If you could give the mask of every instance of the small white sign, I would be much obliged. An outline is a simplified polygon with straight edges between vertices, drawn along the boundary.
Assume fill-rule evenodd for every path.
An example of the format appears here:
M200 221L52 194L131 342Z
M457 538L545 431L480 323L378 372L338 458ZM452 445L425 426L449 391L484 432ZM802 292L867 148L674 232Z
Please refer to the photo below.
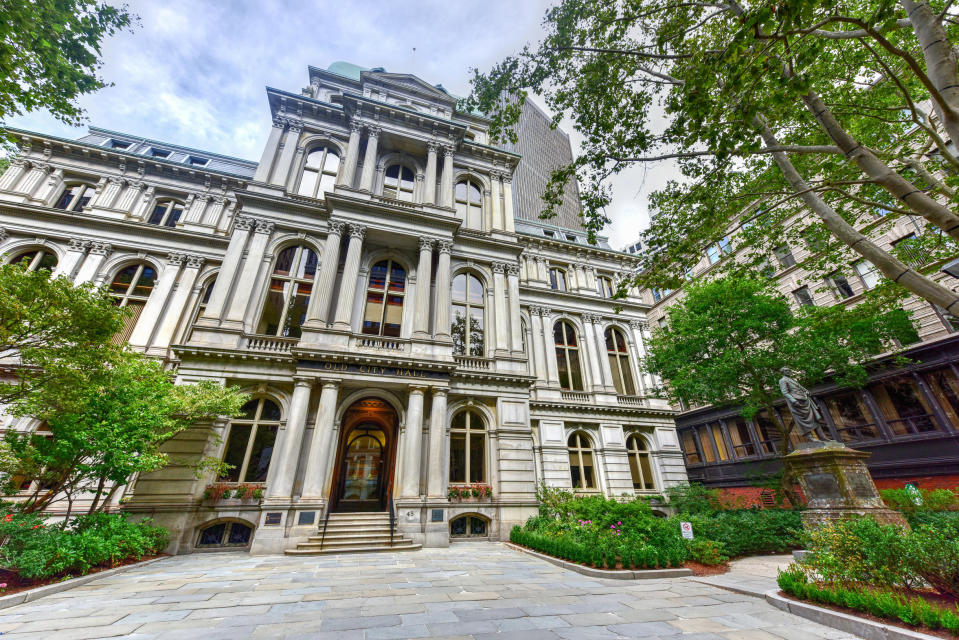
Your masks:
M681 522L681 533L683 538L688 539L694 539L692 524L689 522Z
M910 483L905 485L905 490L910 496L912 500L917 506L921 506L923 503L921 492L919 490L915 485Z

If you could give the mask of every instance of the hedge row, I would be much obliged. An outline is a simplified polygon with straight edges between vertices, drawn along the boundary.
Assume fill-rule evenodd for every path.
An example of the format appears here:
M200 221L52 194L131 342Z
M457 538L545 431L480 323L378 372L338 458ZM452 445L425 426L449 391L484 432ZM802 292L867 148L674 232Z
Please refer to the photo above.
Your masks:
M599 547L590 547L576 542L564 536L549 536L526 530L517 525L512 528L509 538L512 542L555 557L577 563L601 568L614 569L620 562L624 568L641 569L651 569L681 566L686 560L686 550L680 546L670 549L662 549L649 545L636 546L629 548L622 548L615 551L605 550Z

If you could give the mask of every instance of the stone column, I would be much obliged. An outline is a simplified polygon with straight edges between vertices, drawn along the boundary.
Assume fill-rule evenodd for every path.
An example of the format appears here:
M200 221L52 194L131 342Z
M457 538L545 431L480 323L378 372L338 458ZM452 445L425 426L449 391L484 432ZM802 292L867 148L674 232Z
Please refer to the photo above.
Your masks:
M52 277L56 277L63 276L71 279L77 267L83 259L90 245L90 241L75 237L70 238L68 248L63 258L58 263L53 272Z
M523 348L523 342L520 303L519 296L519 266L516 264L507 264L507 285L509 300L509 318L511 342L511 348L514 353L518 354L522 352Z
M292 119L288 119L287 123L288 127L284 142L284 145L275 169L271 177L270 183L277 186L282 186L286 185L291 173L294 156L297 150L298 142L302 128L302 122Z
M323 381L322 387L305 474L301 500L317 501L326 498L328 494L330 468L331 448L336 445L333 441L334 429L334 421L338 396L339 383L332 381Z
M541 309L537 306L529 306L531 338L531 345L535 374L538 380L544 384L548 384L548 373L543 346L544 342L542 334Z
M278 435L268 474L265 501L285 502L291 499L292 490L305 427L312 384L312 379L303 377L294 377L294 388L285 427Z
M553 336L553 328L551 318L552 311L550 309L541 307L541 322L543 329L543 334L544 350L548 375L548 379L550 386L559 387L558 366L555 343Z
M256 221L256 227L247 252L233 297L227 310L225 320L242 327L247 319L247 312L257 275L262 264L268 242L274 230L274 222Z
M509 338L507 312L507 294L505 278L506 264L502 262L492 262L493 274L493 295L495 322L495 347L497 356L507 355L509 349Z
M639 368L640 360L645 358L647 354L643 332L644 329L648 330L648 324L645 320L630 320L630 326L632 330L637 352L636 357L637 368ZM644 395L650 393L655 384L652 375L646 371L642 371L641 380Z
M51 165L45 162L30 161L30 169L26 176L19 186L19 191L32 198L35 192L52 169ZM97 189L106 184L106 178L101 178L100 184Z
M305 149L301 146L298 145L296 149L287 180L286 189L288 193L295 193L299 174L298 168L303 167L303 158Z
M254 182L268 182L272 168L276 159L277 153L284 129L285 123L284 119L277 115L273 120L272 128L262 154L254 176Z
M503 212L504 226L504 230L511 233L516 231L515 230L513 204L511 182L512 176L508 174L503 174L502 178L503 184L503 191L504 207Z
M125 212L127 218L132 218L138 202L142 196L143 192L145 188L145 184L140 180L130 180L128 184L127 188L117 204L117 209Z
M362 129L362 124L356 121L350 121L350 133L345 162L336 184L352 188L354 183L355 174L359 158L359 151Z
M419 260L417 270L416 288L414 302L414 313L413 336L420 338L429 338L429 319L432 263L432 252L435 240L422 235L419 239Z
M183 269L160 325L150 346L164 350L168 348L182 316L192 290L204 261L203 257L195 255L186 255L186 267Z
M549 281L548 260L543 256L535 256L537 267L538 280L544 283L548 283Z
M334 328L349 332L352 327L351 319L360 263L362 246L366 231L366 227L358 224L349 224L350 238L340 288L340 293L335 314Z
M502 197L502 191L500 179L501 174L495 171L490 174L492 187L491 192L492 207L491 211L492 225L493 229L504 230L503 218Z
M149 346L151 337L157 327L158 321L161 317L169 297L173 290L186 255L179 253L170 253L167 260L167 264L160 276L143 309L128 342L131 346L144 348Z
M311 298L307 312L307 324L312 323L324 326L328 323L333 291L339 264L340 245L343 232L346 228L346 223L338 221L330 221L328 225L328 233L324 247L320 270L317 278L316 287Z
M213 227L217 227L221 217L227 205L227 198L222 195L209 196L208 200L213 204L207 208L200 222L205 225Z
M367 143L360 183L360 189L368 192L372 192L373 186L373 180L375 173L377 157L378 137L380 131L379 127L368 127Z
M439 253L436 277L436 299L434 333L436 339L441 341L450 342L451 288L451 273L450 264L453 242L449 240L438 240L437 245Z
M425 174L423 202L429 204L435 204L436 198L437 151L437 144L433 141L428 141L427 146L428 154Z
M225 305L234 281L241 265L244 250L255 223L254 219L244 216L238 216L234 224L232 235L210 298L206 306L202 317L219 320L223 314Z
M595 271L595 268L590 265L586 265L586 270L588 287L594 291L598 291L598 284Z
M129 213L129 217L136 220L140 220L144 221L148 219L149 215L152 211L151 207L155 193L155 188L149 185L143 192L138 202L135 202L131 212Z
M424 387L413 386L409 388L409 396L404 438L402 471L399 495L404 498L418 498L420 494L419 480L422 461L421 451L424 392Z
M49 175L44 186L39 189L36 195L36 199L40 201L47 206L52 206L60 193L63 185L63 169L55 168Z
M429 432L429 453L427 491L429 498L438 500L446 498L448 489L448 462L446 458L447 447L446 428L447 400L447 388L433 388Z
M597 354L594 333L593 331L594 323L600 320L595 314L588 313L584 313L582 317L583 321L583 328L582 343L585 351L585 355L589 363L588 367L591 374L592 384L593 391L604 391L604 381L600 370L599 355Z
M28 169L28 162L24 159L20 157L16 157L11 160L8 168L0 178L0 190L5 191L12 191L20 179Z
M454 146L446 146L443 148L444 156L444 161L442 175L440 201L441 206L449 208L453 208L453 164Z
M613 380L612 373L605 342L605 332L601 317L597 317L593 325L593 331L595 335L595 342L598 359L602 375L602 384L610 391L615 391L615 384Z
M108 243L95 241L91 243L89 251L80 268L74 281L77 285L94 280L107 255L112 251L112 246Z

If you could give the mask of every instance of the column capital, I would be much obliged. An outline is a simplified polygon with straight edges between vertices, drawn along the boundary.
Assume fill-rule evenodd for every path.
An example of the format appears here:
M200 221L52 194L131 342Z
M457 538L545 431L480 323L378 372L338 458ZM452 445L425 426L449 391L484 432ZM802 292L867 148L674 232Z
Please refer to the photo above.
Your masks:
M275 223L271 222L272 221L257 220L255 224L255 232L265 234L272 234L275 228Z
M341 221L337 221L331 220L328 224L328 234L333 235L342 236L347 227L347 223Z
M450 254L452 250L453 246L453 242L451 240L447 240L437 240L437 247L440 254Z
M519 276L520 272L520 269L519 265L515 264L508 263L506 266L508 275L513 276Z
M181 266L186 256L182 253L176 253L172 252L168 254L167 260L167 264L174 266Z
M427 387L423 385L410 385L408 388L408 393L411 395L422 395L426 392Z
M631 329L637 329L641 331L648 330L649 326L648 322L644 320L637 319L633 319L629 321Z
M205 258L201 256L193 254L189 254L186 256L187 264L187 268L193 268L197 269L201 268L205 261Z
M492 269L495 274L505 274L508 265L504 262L493 261L492 264Z
M452 158L454 154L455 150L454 145L444 145L443 148L445 158Z
M95 241L91 243L90 254L95 255L107 255L112 249L112 245L109 243Z
M287 118L287 124L290 132L295 134L301 132L304 126L303 121L297 119L291 118Z
M449 390L445 387L432 387L432 394L434 397L439 396L444 397L442 396L447 396Z
M355 238L360 240L364 239L367 231L367 227L359 224L349 223L349 234L351 239Z
M436 154L440 144L433 140L428 140L427 143L427 149L428 153Z
M69 239L68 248L69 251L86 252L90 245L90 241L79 237L73 237ZM0 240L5 239L6 235L6 231L0 228Z
M505 172L501 174L501 178L504 184L510 184L512 180L512 175Z
M321 385L323 390L330 389L337 389L341 386L339 381L324 380Z
M590 313L582 313L582 319L585 324L592 324L598 322L598 316L594 314Z
M252 217L246 216L237 216L234 223L234 230L245 231L249 231L255 226L256 222Z
M314 383L314 379L310 377L300 376L294 376L293 378L295 387L312 387Z
M374 139L378 138L381 131L381 127L374 125L367 125L366 128L368 137Z
M273 116L272 127L282 129L286 126L286 118L279 115Z
M350 132L353 133L361 133L364 125L360 122L355 120L351 120L349 124Z
M435 239L428 236L420 236L418 240L419 240L419 249L421 252L426 251L432 251L434 246L437 241Z

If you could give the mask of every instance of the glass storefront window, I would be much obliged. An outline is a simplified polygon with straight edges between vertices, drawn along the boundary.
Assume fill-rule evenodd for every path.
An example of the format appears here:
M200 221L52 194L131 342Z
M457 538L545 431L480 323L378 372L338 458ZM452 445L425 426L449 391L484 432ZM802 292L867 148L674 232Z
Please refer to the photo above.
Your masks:
M879 434L874 418L865 402L861 393L853 391L834 395L825 399L826 404L842 442L853 442L878 438Z
M925 379L938 403L942 408L952 425L954 429L959 429L959 379L951 368L945 368L924 374Z
M938 430L931 407L920 389L911 375L902 375L874 384L869 387L886 421L889 425L894 435L901 436L930 432Z
M753 456L757 453L746 422L740 415L726 420L727 428L732 442L732 446L734 453L737 457L748 457Z
M682 437L681 441L683 450L688 464L697 464L702 462L696 447L694 435L691 428L682 432Z

